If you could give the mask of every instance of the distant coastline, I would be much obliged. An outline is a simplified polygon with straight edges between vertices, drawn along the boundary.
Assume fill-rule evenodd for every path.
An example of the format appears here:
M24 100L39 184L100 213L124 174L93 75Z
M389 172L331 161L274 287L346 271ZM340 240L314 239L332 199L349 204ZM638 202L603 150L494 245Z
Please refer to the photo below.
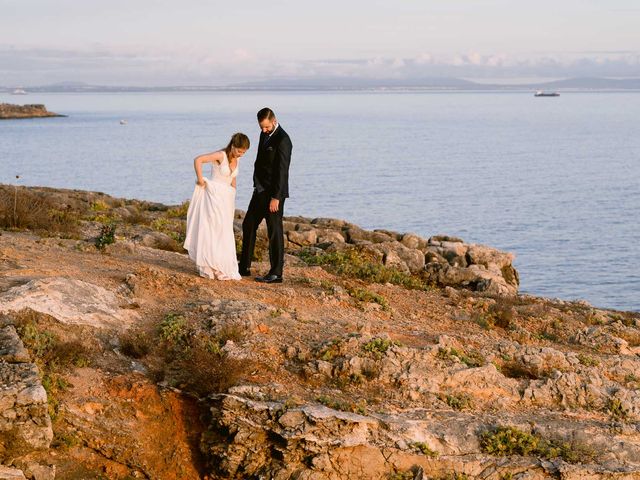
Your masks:
M206 85L196 86L119 86L93 85L80 82L66 82L54 84L28 87L30 93L85 93L156 92L222 92L245 91L376 91L382 92L411 91L446 92L495 91L515 92L524 91L548 90L570 92L625 92L640 91L640 79L576 78L547 82L520 84L491 84L456 78L383 79L379 79L331 77L307 79L294 78L288 79L284 78L217 86ZM0 86L0 93L10 93L14 91L13 86Z

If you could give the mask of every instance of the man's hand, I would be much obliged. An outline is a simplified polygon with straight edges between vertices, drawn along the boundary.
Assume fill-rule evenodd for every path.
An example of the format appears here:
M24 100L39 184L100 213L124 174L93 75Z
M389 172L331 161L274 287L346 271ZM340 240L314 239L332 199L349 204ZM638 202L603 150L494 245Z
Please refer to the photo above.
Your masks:
M269 206L269 210L271 213L275 213L278 212L279 206L279 199L274 199L273 197L270 201Z

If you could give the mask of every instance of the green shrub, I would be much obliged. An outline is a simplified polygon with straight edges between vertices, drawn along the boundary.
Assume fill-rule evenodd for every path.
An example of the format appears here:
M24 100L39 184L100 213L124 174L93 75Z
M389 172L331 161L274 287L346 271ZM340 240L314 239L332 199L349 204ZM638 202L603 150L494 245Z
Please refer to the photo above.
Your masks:
M514 427L500 427L481 434L481 447L484 452L498 456L515 455L532 456L547 459L561 458L569 463L582 463L593 461L596 456L595 450L587 445L582 444L575 441L568 442L563 440L542 438L538 435L524 432Z
M175 345L182 346L186 345L188 333L186 318L182 315L174 313L171 313L166 315L160 324L159 329L160 336L163 340Z
M463 410L472 407L473 403L471 397L465 394L447 394L439 396L442 400L448 405L455 410Z
M585 366L592 367L598 366L600 362L596 359L587 355L581 353L581 354L578 355L578 359L581 364Z
M384 355L391 346L396 346L400 345L399 343L388 339L378 338L374 338L362 346L362 349L366 352L373 354L375 357L380 358Z
M104 212L110 210L110 208L107 204L107 203L102 200L95 200L90 206L90 210L93 212Z
M389 283L402 286L406 288L424 290L428 289L429 285L419 277L408 274L393 268L387 267L378 262L372 255L357 247L338 252L316 254L307 249L300 250L299 257L310 265L317 265L326 267L338 274L363 280L372 283Z
M350 296L359 302L364 303L376 303L381 306L383 310L388 311L389 307L388 301L381 295L362 288L353 288L347 290Z
M435 458L437 458L439 454L431 449L429 447L426 443L422 442L414 442L409 445L413 448L418 451L424 455L428 457Z
M481 437L481 449L487 453L495 455L528 455L537 453L539 449L540 438L536 436L513 427L499 427L493 431L484 433Z
M185 201L180 205L176 207L169 208L166 212L166 216L170 218L177 218L186 219L187 214L189 206L190 201Z
M99 236L95 239L95 246L100 250L102 250L108 245L115 243L115 234L116 228L115 224L111 223L102 226Z
M621 400L617 398L609 398L605 407L606 411L608 412L612 419L617 420L623 421L628 419L629 413L627 409L624 406Z

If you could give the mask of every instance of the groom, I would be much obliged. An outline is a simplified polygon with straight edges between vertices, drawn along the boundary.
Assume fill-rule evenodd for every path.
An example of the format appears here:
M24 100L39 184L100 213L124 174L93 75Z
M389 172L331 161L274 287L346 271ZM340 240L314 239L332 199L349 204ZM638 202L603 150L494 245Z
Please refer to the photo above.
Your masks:
M292 143L288 135L279 124L273 111L268 108L263 108L256 114L261 131L253 177L254 191L246 214L243 223L243 240L239 268L241 276L251 276L250 268L255 246L257 228L263 219L266 219L269 243L269 255L271 268L266 276L256 277L256 281L266 283L282 283L283 279L284 251L284 243L282 219L285 199L289 197L288 186L288 174L292 149Z

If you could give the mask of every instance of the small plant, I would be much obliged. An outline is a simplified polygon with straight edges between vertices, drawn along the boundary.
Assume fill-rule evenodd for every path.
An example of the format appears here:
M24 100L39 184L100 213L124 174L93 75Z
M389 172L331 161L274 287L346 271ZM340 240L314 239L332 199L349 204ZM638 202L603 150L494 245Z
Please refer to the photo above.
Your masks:
M471 397L465 394L446 394L440 396L441 400L442 400L449 406L455 410L459 411L464 409L471 408L473 404Z
M342 339L333 339L330 343L326 345L320 350L318 358L321 360L329 362L339 355L340 351L343 341Z
M276 309L271 311L269 315L270 315L271 318L276 318L281 316L284 312L284 310L280 308L276 308Z
M151 228L168 236L175 241L179 245L168 246L163 246L163 249L179 251L182 251L181 245L183 244L186 237L186 225L184 221L172 218L160 217L150 223Z
M422 442L414 442L409 445L413 448L418 451L427 457L436 458L440 455L439 454L431 449L429 447L426 443Z
M388 480L412 480L415 478L415 474L413 471L409 470L410 471L396 472L390 473L387 477Z
M172 218L180 218L184 219L186 218L189 206L189 201L185 201L180 205L176 207L169 208L166 212L167 217Z
M610 398L607 402L605 408L608 413L612 419L620 421L624 421L628 419L629 413L627 409L624 406L621 400L617 398Z
M184 316L176 313L167 314L159 326L160 337L164 340L175 345L185 345L187 340L188 332L186 320Z
M305 249L301 250L299 254L301 259L310 265L317 265L325 267L340 275L353 278L357 278L372 283L389 283L402 286L411 289L427 290L431 286L420 278L383 265L364 249L356 247L339 252L317 254Z
M373 354L375 357L380 358L386 353L391 346L400 346L399 342L397 342L387 339L380 338L376 338L371 340L362 346L362 349L366 352Z
M100 235L96 238L95 243L96 248L102 250L108 245L115 243L115 234L116 228L115 224L111 223L102 226L100 233Z
M52 444L52 446L57 448L68 449L72 448L81 444L81 441L77 435L73 432L56 432Z
M437 358L448 361L460 361L469 367L478 367L485 364L486 360L480 352L473 350L468 352L460 351L455 348L439 348L437 355Z
M484 433L481 437L481 447L484 452L495 455L524 455L535 454L538 450L541 438L513 427L499 427L492 431Z
M381 295L362 288L354 288L348 290L349 295L360 303L375 303L381 306L383 310L388 311L389 307L388 301Z
M624 383L630 388L636 389L640 388L640 377L634 374L627 374L624 379Z
M478 314L475 319L475 322L483 328L489 330L496 327L507 329L513 326L514 316L514 310L512 306L499 303L497 303L490 306L487 312Z
M439 479L437 480L469 480L469 478L467 474L458 472L453 472L447 474Z
M581 353L581 354L578 355L578 359L580 363L581 364L588 367L594 367L599 365L600 363L598 360L590 356Z
M236 384L254 368L255 364L248 360L242 360L230 357L219 350L212 349L210 342L196 341L188 348L177 353L175 357L167 359L172 372L171 383L186 391L191 392L203 397L213 393L225 392L231 387Z
M90 209L93 212L104 212L109 210L110 209L108 205L102 200L96 200L91 204Z
M587 445L574 441L569 442L564 440L543 438L535 434L524 432L514 427L499 427L481 435L481 449L487 453L500 456L513 455L533 456L546 459L561 458L569 463L584 463L595 460L596 454L594 449Z

